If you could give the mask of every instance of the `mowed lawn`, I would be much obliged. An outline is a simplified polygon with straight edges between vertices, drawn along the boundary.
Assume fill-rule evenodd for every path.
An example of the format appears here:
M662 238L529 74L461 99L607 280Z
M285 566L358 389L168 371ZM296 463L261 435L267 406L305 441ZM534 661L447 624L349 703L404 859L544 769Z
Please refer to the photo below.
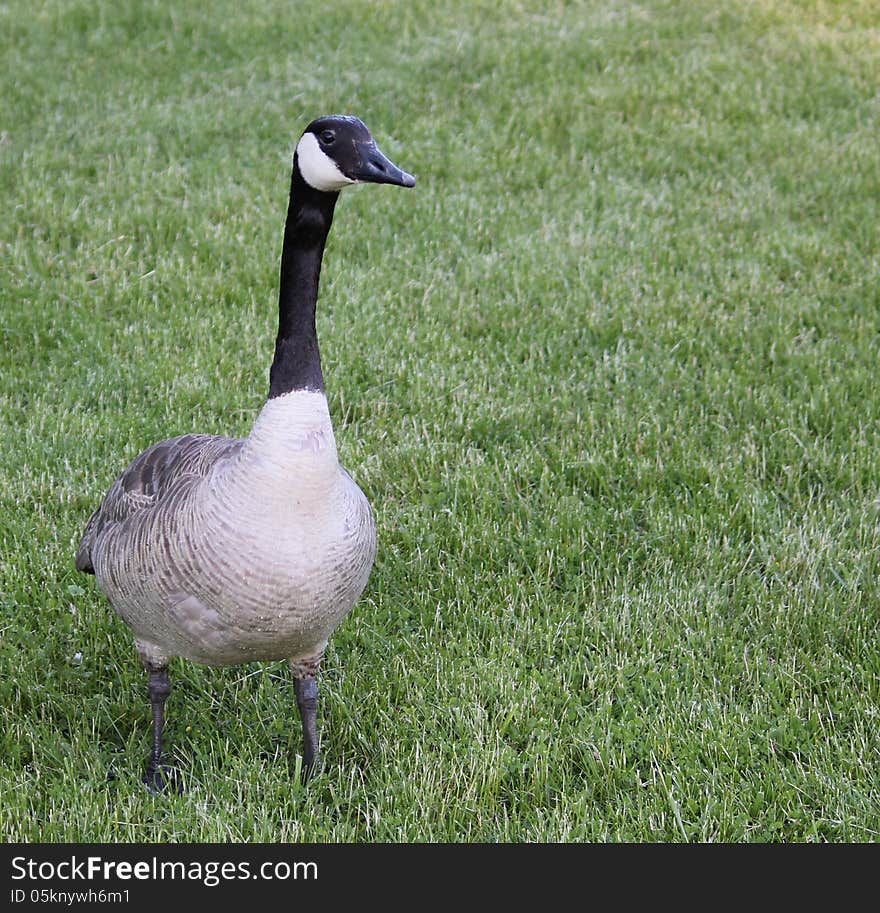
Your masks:
M100 0L13 1L0 6L0 638L0 820L5 841L872 841L880 838L880 211L880 25L874 4L799 2L281 2L129 3ZM419 177L415 191L362 187L342 195L324 263L318 326L341 459L375 505L381 549L367 592L331 641L320 687L325 771L305 789L289 772L302 745L291 680L284 662L216 670L173 661L167 737L187 792L154 798L139 781L150 743L146 683L127 629L72 560L83 524L118 471L149 443L189 431L245 435L266 394L277 316L277 275L294 140L311 118L334 111L362 116L389 157Z

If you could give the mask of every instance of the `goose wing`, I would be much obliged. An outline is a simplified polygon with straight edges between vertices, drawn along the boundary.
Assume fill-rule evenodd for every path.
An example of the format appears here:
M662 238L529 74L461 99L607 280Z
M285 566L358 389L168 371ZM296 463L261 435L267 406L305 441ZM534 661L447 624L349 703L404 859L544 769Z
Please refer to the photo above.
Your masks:
M204 477L218 460L234 456L243 444L243 440L202 434L190 434L159 442L145 450L120 474L88 521L77 552L75 562L77 570L93 574L92 549L98 536L107 525L120 522L135 514L152 510L168 491L188 477L194 481Z

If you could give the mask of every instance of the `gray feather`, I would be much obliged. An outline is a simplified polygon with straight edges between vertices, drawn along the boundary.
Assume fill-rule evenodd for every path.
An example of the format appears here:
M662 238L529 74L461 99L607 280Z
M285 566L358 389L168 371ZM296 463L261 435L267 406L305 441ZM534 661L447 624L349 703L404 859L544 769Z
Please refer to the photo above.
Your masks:
M172 487L204 477L217 460L232 458L240 449L243 443L242 439L200 434L188 434L158 442L142 452L124 469L111 486L100 505L88 519L74 562L78 571L95 574L92 552L95 542L107 525L121 522L136 514L153 511Z

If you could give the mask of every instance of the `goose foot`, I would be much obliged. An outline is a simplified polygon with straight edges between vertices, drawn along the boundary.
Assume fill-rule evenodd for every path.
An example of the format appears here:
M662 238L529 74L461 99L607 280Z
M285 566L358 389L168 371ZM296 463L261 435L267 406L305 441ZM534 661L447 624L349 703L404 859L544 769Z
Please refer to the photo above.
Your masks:
M147 767L142 779L149 792L154 795L173 794L181 795L183 792L179 771L175 766L165 763L154 764L152 759Z
M172 792L178 793L182 792L179 775L175 768L163 761L163 750L164 708L171 690L167 666L148 666L149 678L149 695L153 719L153 739L152 754L142 781L153 794Z
M299 782L304 786L323 771L324 767L323 757L319 755L309 763L303 754L301 763L297 764L297 758L295 755L289 765L289 771L291 779L296 779L297 775L297 767L299 767Z
M319 748L316 719L318 690L315 675L312 674L302 678L295 678L295 690L298 707L302 721L303 735L302 771L301 778L304 784L321 770L322 761Z

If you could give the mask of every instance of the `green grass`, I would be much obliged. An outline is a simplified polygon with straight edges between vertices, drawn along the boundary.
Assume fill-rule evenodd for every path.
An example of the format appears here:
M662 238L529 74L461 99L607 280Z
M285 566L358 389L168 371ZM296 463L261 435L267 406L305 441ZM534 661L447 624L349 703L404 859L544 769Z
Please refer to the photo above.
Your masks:
M880 839L880 383L880 33L873 3L535 2L134 3L14 0L0 6L4 63L0 99L0 653L0 833L11 841L396 840L855 841ZM275 327L277 271L293 141L313 115L338 111L360 114L391 158L420 178L415 192L369 187L343 194L325 261L318 326L341 456L376 508L381 550L367 593L332 639L322 681L321 732L328 768L306 789L287 775L301 735L285 664L211 670L176 660L167 737L188 784L185 796L150 797L138 780L149 747L146 684L127 631L72 559L84 521L119 469L152 441L191 430L245 435L265 395Z

